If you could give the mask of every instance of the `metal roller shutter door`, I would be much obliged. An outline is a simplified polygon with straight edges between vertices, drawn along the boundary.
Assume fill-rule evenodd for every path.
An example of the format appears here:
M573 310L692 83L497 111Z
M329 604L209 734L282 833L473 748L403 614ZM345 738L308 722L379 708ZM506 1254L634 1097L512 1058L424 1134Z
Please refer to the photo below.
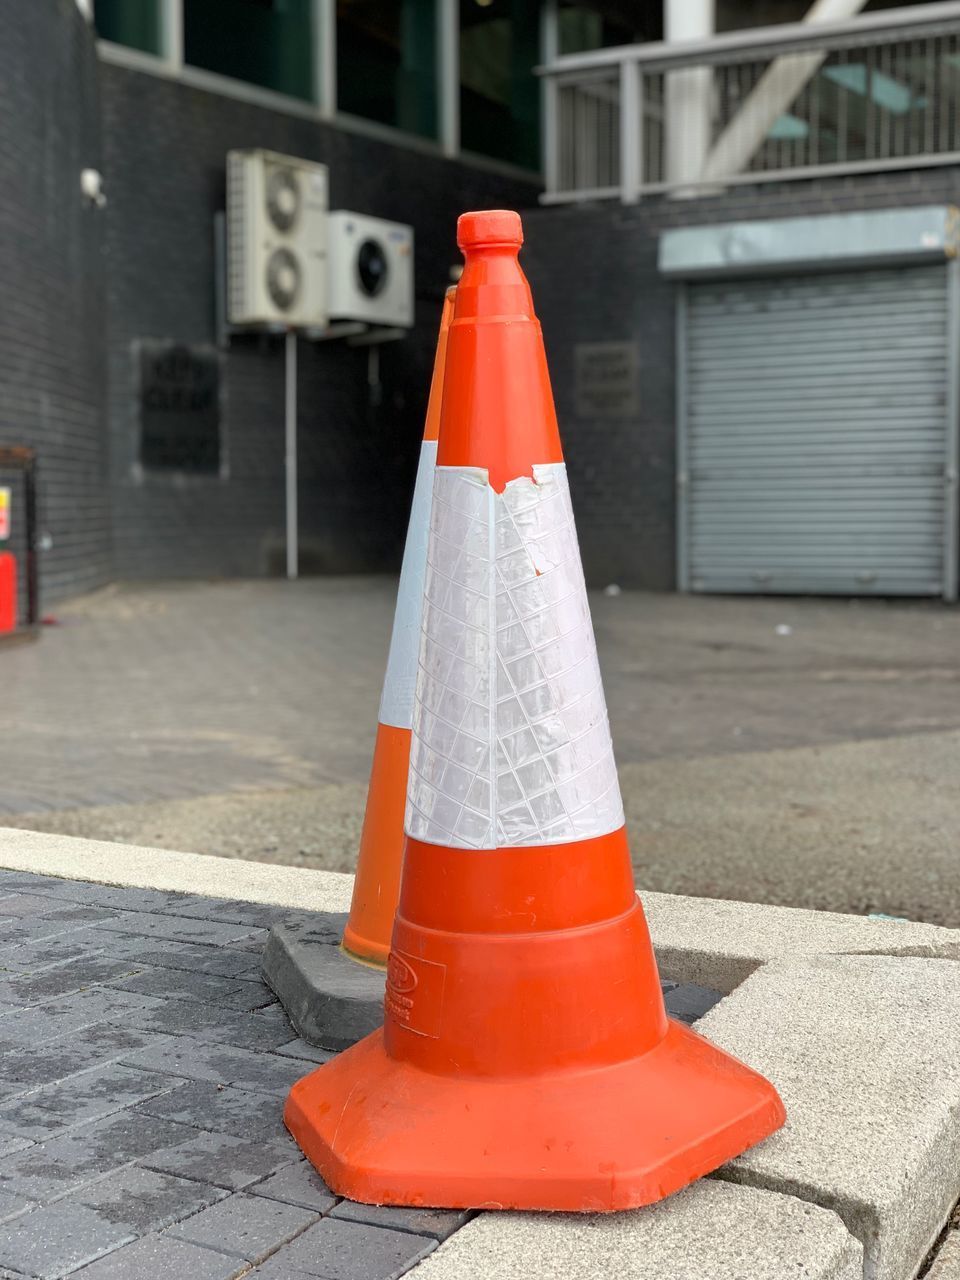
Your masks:
M696 591L741 592L939 595L944 591L948 378L948 271L943 264L701 283L686 285L680 316L680 585Z

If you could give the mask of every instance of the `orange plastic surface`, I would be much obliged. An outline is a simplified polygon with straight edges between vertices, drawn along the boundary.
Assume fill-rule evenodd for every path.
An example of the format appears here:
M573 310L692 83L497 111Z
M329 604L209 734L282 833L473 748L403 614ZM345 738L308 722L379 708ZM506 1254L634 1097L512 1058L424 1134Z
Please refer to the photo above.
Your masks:
M0 552L0 634L15 632L17 624L17 566L15 556L9 552Z
M640 904L632 892L626 909L610 918L585 925L578 870L535 897L548 905L554 928L522 927L515 908L529 897L528 867L509 885L509 859L529 850L432 850L436 901L429 906L429 926L405 913L422 895L408 895L409 870L418 854L409 843L388 971L384 1028L296 1083L287 1100L284 1119L301 1147L336 1193L364 1202L438 1206L605 1211L644 1205L678 1190L779 1128L785 1115L774 1087L747 1067L666 1016L650 940ZM501 933L489 918L482 933L435 928L444 902L453 916L464 911L484 856L512 909ZM623 829L572 855L574 864L608 868L599 891L620 904L629 868ZM536 850L559 867L570 845ZM565 902L572 926L556 927Z
M381 724L378 727L349 918L343 936L343 948L355 958L382 966L386 964L398 897L404 836L403 828L411 737L410 730ZM438 435L448 333L453 315L456 286L446 290L423 437L427 441L436 440Z
M450 286L446 291L441 317L441 321L429 395L423 438L426 441L436 441L439 437L439 431L448 337L450 325L453 317L456 292L456 286Z
M509 480L532 474L533 465L563 461L563 457L539 321L535 315L531 292L517 257L521 241L518 216L503 210L482 214L464 214L457 227L465 256L465 266L457 288L453 319L448 339L437 465L486 467L492 487L500 493Z
M384 1027L298 1082L287 1099L285 1121L303 1149L335 1193L372 1204L603 1211L646 1205L683 1187L781 1127L786 1114L774 1087L757 1073L666 1016L652 946L633 884L626 830L567 844L476 850L405 841L400 896L387 969ZM540 333L516 256L521 237L517 215L495 211L463 216L459 230L468 263L458 289L448 347L439 443L439 464L487 466L494 487L561 456Z
M411 730L378 724L350 913L343 937L343 946L353 957L381 965L386 965L399 891L404 839L404 820L411 739Z

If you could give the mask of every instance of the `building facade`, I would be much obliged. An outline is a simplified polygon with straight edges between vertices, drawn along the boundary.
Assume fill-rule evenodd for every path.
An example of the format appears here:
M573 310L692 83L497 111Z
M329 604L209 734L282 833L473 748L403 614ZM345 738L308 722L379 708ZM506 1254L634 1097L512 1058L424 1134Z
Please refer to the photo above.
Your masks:
M0 0L8 36L0 48L0 202L3 360L0 364L0 445L31 445L39 453L42 589L47 603L111 580L280 573L284 562L283 337L241 334L218 346L214 216L225 207L225 154L233 148L264 148L329 165L330 204L412 225L416 240L416 324L405 338L377 349L302 340L299 345L299 503L302 570L324 572L392 571L400 557L441 299L456 259L454 220L465 207L511 206L525 213L525 266L534 287L551 360L588 580L661 589L696 588L678 558L690 513L678 451L678 283L661 266L662 235L681 227L738 226L797 216L954 204L958 179L953 78L960 63L959 6L820 0L831 23L817 31L803 0L672 0L664 6L615 0L233 0ZM219 426L219 465L160 465L144 443L145 368L170 347L188 349L209 378ZM781 408L771 399L760 433L774 431ZM102 194L80 183L84 170L101 175Z

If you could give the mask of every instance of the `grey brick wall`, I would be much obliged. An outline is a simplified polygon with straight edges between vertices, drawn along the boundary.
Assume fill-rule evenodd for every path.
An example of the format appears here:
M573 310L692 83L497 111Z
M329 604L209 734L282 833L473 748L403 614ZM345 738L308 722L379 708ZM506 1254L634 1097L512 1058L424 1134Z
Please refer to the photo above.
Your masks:
M91 38L73 0L0 0L0 307L0 443L32 445L39 454L41 528L52 542L41 558L41 597L48 604L68 593L95 587L110 576L110 536L104 408L102 215L81 201L80 169L100 166L98 72Z
M462 209L487 205L532 205L538 186L123 68L101 66L105 166L108 189L106 270L109 305L109 404L116 569L120 577L259 574L278 570L283 558L283 351L278 339L245 337L235 342L223 363L224 435L230 470L227 479L144 474L137 464L138 438L134 398L134 344L145 337L206 344L213 340L212 214L224 205L225 152L234 147L264 147L324 162L330 166L331 204L413 224L416 236L417 324L409 338L381 348L379 404L368 392L367 352L336 343L299 345L301 559L306 570L358 571L394 568L400 560L442 296L456 252L455 219Z
M627 208L617 204L542 209L525 214L526 245L522 257L542 320L566 454L586 575L591 586L612 582L653 589L671 589L675 584L675 362L674 289L657 272L657 249L660 232L675 226L960 202L960 168L939 169L744 188L708 198L674 200L658 197ZM640 414L635 420L614 421L577 417L573 391L574 346L580 342L636 340L640 355Z

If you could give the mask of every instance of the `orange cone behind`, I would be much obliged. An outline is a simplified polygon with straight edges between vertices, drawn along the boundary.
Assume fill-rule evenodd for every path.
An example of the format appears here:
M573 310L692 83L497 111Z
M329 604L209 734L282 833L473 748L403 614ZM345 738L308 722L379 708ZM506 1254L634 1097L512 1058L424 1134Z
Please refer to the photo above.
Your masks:
M388 967L384 1027L294 1085L286 1104L285 1123L336 1193L372 1203L593 1211L629 1208L658 1200L715 1168L782 1125L785 1111L774 1088L757 1074L666 1015L646 922L636 896L596 651L540 331L517 256L522 237L517 214L497 211L464 215L457 230L466 259L450 331L426 578L400 899Z
M448 288L445 297L411 513L409 521L381 705L349 919L343 935L343 949L355 958L379 966L386 965L399 891L404 834L403 823L405 809L425 567L448 332L452 317L455 287Z

